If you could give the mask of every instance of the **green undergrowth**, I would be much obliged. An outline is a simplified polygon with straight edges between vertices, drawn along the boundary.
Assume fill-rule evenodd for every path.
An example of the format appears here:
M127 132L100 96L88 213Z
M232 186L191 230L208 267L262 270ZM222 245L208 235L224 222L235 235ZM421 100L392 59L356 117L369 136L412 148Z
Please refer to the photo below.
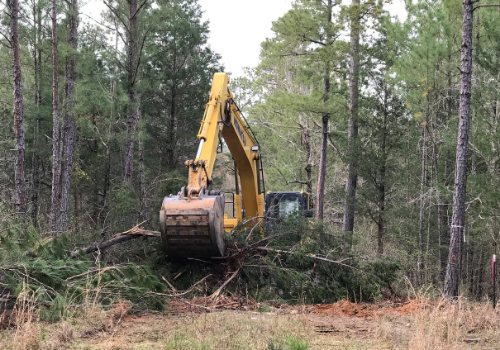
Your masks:
M166 261L160 254L149 260L152 268L166 278L179 290L189 289L193 284L207 276L203 283L197 286L195 295L207 295L213 292L239 268L241 273L226 287L228 294L251 298L258 302L271 301L294 304L332 302L347 298L353 301L372 301L382 297L381 293L384 288L389 288L396 279L400 264L388 258L365 260L351 252L347 252L342 233L333 231L329 228L296 215L292 215L285 220L262 225L254 229L248 239L252 227L238 226L231 236L226 236L226 260L202 261L198 260ZM271 252L255 249L252 244L274 250L293 252L293 254ZM311 255L334 261L342 261L341 264L313 259ZM258 244L263 239L267 240Z
M72 258L70 254L74 246L65 233L57 238L43 237L32 226L26 230L22 229L23 224L13 223L0 235L0 281L3 288L0 292L5 295L11 295L12 299L21 297L27 299L39 309L42 318L51 321L57 321L73 312L77 312L80 306L90 303L105 307L109 307L119 300L130 300L135 308L162 310L166 305L166 298L155 294L166 292L165 284L153 273L148 265L126 262L110 266L98 258L84 255L78 258Z
M265 237L278 236L265 242L266 248L290 252L293 254L270 252L263 254L251 254L240 264L245 276L238 280L237 290L246 293L258 301L275 300L290 303L308 303L331 302L347 298L353 301L369 301L380 298L382 289L387 288L396 280L399 264L389 258L368 260L362 259L347 248L342 232L337 232L328 227L296 215L291 215L284 221L268 223L250 237L248 244L255 243ZM248 228L240 228L241 232L235 234L232 240L243 246L248 234ZM329 262L310 257L328 258ZM332 263L337 260L341 263Z
M57 320L91 300L104 307L109 307L119 300L130 300L134 310L163 310L169 298L165 295L175 292L162 280L167 279L178 291L190 290L186 297L210 295L238 269L240 273L226 286L225 293L262 302L267 301L271 307L274 302L294 304L332 302L347 298L353 301L368 301L380 298L383 288L388 288L395 279L399 268L398 263L388 258L377 260L362 259L346 248L342 233L296 215L292 215L283 221L264 223L258 227L238 226L232 235L226 237L226 259L216 260L205 260L195 259L172 261L165 257L159 239L139 240L126 244L121 250L107 253L114 265L100 261L101 255L82 255L77 259L70 257L76 243L63 234L59 238L45 237L32 227L24 231L22 223L11 223L0 235L0 286L16 297L20 295L30 295L40 308L42 317L48 320ZM260 311L266 312L269 308L264 305ZM313 257L323 258L330 261L319 260ZM204 279L193 288L193 284ZM267 251L256 247L264 247Z

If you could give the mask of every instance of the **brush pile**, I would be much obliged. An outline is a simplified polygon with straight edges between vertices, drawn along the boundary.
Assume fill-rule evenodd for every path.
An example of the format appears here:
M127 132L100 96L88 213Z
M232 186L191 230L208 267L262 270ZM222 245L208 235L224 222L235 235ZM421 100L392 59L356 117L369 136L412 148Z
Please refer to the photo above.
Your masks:
M157 232L145 230L139 225L108 240L77 249L64 237L44 241L35 233L23 237L15 244L19 252L24 251L30 253L18 254L22 259L5 264L9 260L0 261L0 277L2 281L3 295L8 294L14 298L29 291L42 310L42 318L57 320L69 309L74 309L91 299L103 306L112 305L118 300L130 300L136 309L163 309L168 301L182 304L186 308L210 309L231 308L244 310L258 308L262 301L280 304L305 304L334 302L347 296L354 300L371 300L380 296L383 288L389 288L396 277L398 265L390 260L374 261L364 263L358 258L343 251L342 237L298 216L279 223L250 227L242 225L226 237L226 255L223 259L206 261L194 258L181 261L170 261L164 255ZM126 243L126 250L121 249L119 254L110 253L112 247L139 237L149 238ZM0 244L0 251L8 247L4 238Z

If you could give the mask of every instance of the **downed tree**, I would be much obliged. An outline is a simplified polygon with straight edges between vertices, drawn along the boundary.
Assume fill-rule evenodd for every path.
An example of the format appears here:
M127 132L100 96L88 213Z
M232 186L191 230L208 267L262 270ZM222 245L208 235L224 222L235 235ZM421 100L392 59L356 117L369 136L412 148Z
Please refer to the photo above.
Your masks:
M345 295L347 290L353 290L360 295L377 295L381 288L387 288L393 280L398 267L389 261L375 261L361 265L355 257L346 257L342 254L332 255L341 242L335 235L329 235L318 244L318 238L323 231L318 233L306 221L291 225L263 227L265 237L254 242L248 242L255 231L254 226L233 235L226 235L227 242L224 257L206 261L188 256L184 261L168 260L161 264L165 267L164 275L155 276L169 288L169 294L157 291L147 291L148 297L171 298L180 300L189 294L202 295L208 300L219 300L229 289L232 296L250 295L257 300L263 295L270 300L277 297L296 302L296 295L307 291L310 301L336 300ZM141 237L161 237L160 232L147 230L141 227L142 223L114 236L107 241L96 243L72 252L71 257L104 250L112 246ZM77 274L79 281L83 276L95 275L99 270L91 269ZM166 255L159 250L157 258L164 259ZM345 289L338 289L339 281L345 284ZM113 273L113 268L100 272ZM211 308L211 302L203 307ZM144 256L142 262L150 257Z
M146 236L155 237L161 237L160 232L156 231L146 230L140 227L144 222L143 222L128 230L118 234L114 236L110 239L106 241L99 243L95 243L86 247L82 249L78 249L71 252L71 258L78 258L81 253L89 254L97 251L101 252L112 246L117 244L126 242L134 239Z

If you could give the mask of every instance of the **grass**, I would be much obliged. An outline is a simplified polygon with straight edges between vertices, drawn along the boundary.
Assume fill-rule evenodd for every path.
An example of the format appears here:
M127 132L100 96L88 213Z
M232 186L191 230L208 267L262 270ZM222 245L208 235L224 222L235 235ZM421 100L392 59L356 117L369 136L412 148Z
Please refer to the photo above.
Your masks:
M126 314L129 306L126 302L117 303L114 309L106 312L90 302L86 308L77 312L57 323L37 322L37 313L31 298L19 299L14 312L18 313L15 326L0 332L0 349L31 349L35 350L62 349L83 349L88 350L109 349L216 350L260 349L265 350L362 349L447 349L498 349L500 342L499 313L486 303L469 303L462 299L452 304L445 300L431 301L421 298L417 299L416 307L410 315L381 314L370 318L345 317L330 315L266 312L222 312L174 316L160 313L140 317Z

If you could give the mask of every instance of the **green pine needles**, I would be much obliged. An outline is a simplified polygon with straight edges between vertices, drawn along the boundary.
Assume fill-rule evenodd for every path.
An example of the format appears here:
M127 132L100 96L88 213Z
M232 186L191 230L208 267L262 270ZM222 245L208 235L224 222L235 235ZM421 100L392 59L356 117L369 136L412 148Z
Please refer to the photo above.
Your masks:
M16 297L29 298L35 303L40 310L40 316L46 320L56 321L68 315L69 310L78 310L79 306L91 303L105 307L111 305L119 300L130 300L136 308L162 310L166 305L166 297L159 295L165 291L165 286L158 277L154 275L148 267L132 263L127 263L109 266L102 262L94 261L84 256L79 259L70 258L70 244L65 235L55 239L42 239L37 231L31 227L24 233L16 223L1 234L0 249L0 281L5 288L2 294L11 294Z

